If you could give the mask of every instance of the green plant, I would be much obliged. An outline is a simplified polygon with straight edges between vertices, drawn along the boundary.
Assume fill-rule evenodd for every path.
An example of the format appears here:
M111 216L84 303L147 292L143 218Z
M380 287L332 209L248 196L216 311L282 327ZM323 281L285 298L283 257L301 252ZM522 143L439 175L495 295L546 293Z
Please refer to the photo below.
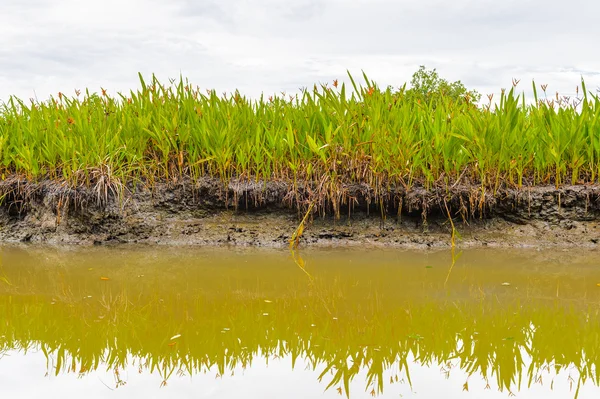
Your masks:
M425 66L420 66L418 70L413 75L411 81L411 88L406 92L412 99L426 103L431 102L437 103L444 97L450 99L455 102L469 102L476 103L480 100L481 96L476 90L468 90L461 81L450 82L440 77L436 69L427 70Z
M231 179L282 180L297 186L299 182L309 186L314 194L311 202L320 207L329 202L337 213L345 184L364 184L381 194L391 187L403 187L409 191L415 184L427 187L438 185L449 187L462 181L481 185L482 190L494 190L503 185L518 187L537 184L598 183L600 160L600 102L597 95L587 92L582 81L582 96L570 102L558 96L554 99L535 97L533 104L527 104L524 95L516 93L516 86L501 95L498 102L479 107L474 103L479 94L468 90L459 82L450 83L422 67L413 77L413 87L382 90L364 74L364 85L360 85L349 75L352 88L344 84L322 85L293 96L272 96L251 100L236 92L219 96L213 91L202 91L182 78L164 86L154 77L148 82L140 75L140 89L114 98L106 93L77 92L73 98L60 93L47 101L28 103L13 97L1 107L0 115L0 171L3 176L19 175L31 180L48 179L64 180L74 185L95 185L101 199L133 179L150 183L187 176L194 179L207 175L227 182Z

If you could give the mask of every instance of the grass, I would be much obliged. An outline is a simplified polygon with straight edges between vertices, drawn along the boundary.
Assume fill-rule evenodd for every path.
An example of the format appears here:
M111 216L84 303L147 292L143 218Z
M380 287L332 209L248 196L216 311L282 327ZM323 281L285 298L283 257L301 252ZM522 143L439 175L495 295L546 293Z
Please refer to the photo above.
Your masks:
M488 105L475 105L466 97L460 101L441 95L434 101L421 101L409 95L406 87L381 89L365 75L363 85L358 85L350 75L352 88L337 82L307 90L296 96L276 96L251 100L237 92L218 96L215 91L203 91L182 79L163 86L154 76L148 84L140 74L141 89L112 98L103 88L101 93L84 92L70 98L61 93L45 102L26 102L12 96L0 110L0 171L3 178L16 175L32 180L47 179L63 180L75 185L94 184L101 180L122 183L137 180L152 184L158 180L171 180L186 176L195 179L208 175L227 182L232 178L310 183L324 193L333 193L343 184L367 184L377 192L383 192L393 186L410 189L416 185L427 187L467 184L495 190L502 186L521 187L525 185L598 183L600 176L600 100L582 85L581 95L573 99L546 96L547 86L535 87L532 105L517 90L517 82L495 102L490 95Z

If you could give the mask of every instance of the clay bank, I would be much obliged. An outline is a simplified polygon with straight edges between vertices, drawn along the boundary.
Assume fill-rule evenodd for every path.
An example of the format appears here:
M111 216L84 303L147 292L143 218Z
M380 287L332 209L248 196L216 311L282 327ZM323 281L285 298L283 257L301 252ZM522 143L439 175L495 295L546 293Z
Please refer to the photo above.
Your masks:
M425 189L416 186L409 190L393 188L386 192L377 192L366 185L343 185L336 192L337 198L313 195L318 188L313 185L289 184L284 182L231 179L227 184L216 178L183 179L149 185L141 184L122 186L98 184L76 187L50 180L32 182L22 178L11 177L0 182L0 240L4 242L38 242L56 244L140 243L182 245L225 245L287 247L302 218L307 217L299 242L301 246L390 246L420 248L451 247L453 239L458 247L496 246L501 247L596 247L600 241L600 185L574 185L513 188L499 188L495 193L466 185Z

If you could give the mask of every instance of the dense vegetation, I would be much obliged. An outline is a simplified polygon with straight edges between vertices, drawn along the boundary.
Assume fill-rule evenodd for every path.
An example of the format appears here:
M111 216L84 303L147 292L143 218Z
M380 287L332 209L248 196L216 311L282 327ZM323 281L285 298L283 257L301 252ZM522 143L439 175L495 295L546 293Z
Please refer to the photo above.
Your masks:
M141 89L112 97L103 89L101 93L84 92L71 98L61 93L47 101L27 103L13 96L4 104L0 112L0 167L3 178L15 174L33 180L43 178L66 180L73 184L85 184L101 177L124 181L136 179L151 183L159 179L170 179L183 175L195 178L208 175L227 180L231 178L317 182L333 186L344 183L366 183L372 187L452 185L459 182L495 189L504 184L517 186L538 184L597 183L600 172L600 104L598 96L587 92L584 83L578 97L571 100L558 95L547 97L544 84L539 92L534 84L535 97L530 104L517 90L517 82L499 98L489 97L489 105L478 104L479 94L468 90L459 82L450 83L422 67L414 76L411 87L381 89L364 75L365 85L358 85L351 76L352 89L336 81L306 90L295 96L282 95L251 100L237 92L220 96L214 91L203 91L183 80L163 86L155 77L147 84L140 74Z

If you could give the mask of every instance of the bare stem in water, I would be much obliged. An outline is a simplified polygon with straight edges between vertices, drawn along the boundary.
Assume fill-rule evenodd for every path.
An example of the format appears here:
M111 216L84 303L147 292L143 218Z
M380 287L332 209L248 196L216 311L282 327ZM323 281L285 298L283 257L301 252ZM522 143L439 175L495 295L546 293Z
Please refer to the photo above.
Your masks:
M302 220L292 235L289 244L290 249L293 250L297 248L299 244L299 241L303 233L306 221L312 210L314 206L314 202L312 202L309 206L307 211L304 216Z

